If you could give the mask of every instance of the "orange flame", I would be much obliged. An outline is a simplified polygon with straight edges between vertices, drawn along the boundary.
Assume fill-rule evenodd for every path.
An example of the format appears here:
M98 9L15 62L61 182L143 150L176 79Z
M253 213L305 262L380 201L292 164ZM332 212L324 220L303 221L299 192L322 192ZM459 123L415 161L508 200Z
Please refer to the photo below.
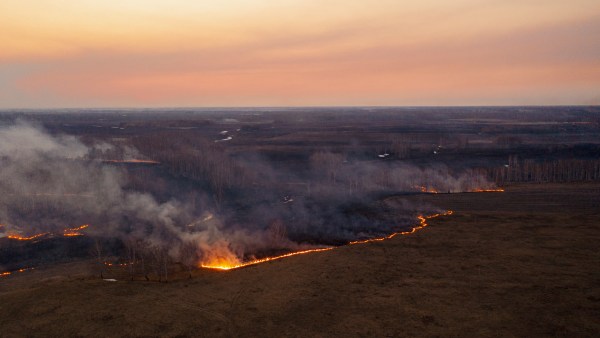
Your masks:
M28 237L26 237L15 234L11 234L7 236L9 239L13 239L21 241L29 241L37 239L44 236L48 235L50 233L40 233L42 234L38 234Z
M131 265L134 263L118 263L104 262L104 265L111 267L114 266L118 266L122 267Z
M423 186L416 186L414 187L418 189L423 193L430 193L435 194L439 193L439 191L431 187Z
M66 237L70 237L81 236L84 234L79 231L86 229L90 226L87 224L85 224L78 227L72 228L68 228L64 230L63 231L63 236Z
M0 277L7 277L13 274L13 272L23 273L24 272L29 270L33 270L36 268L24 268L14 271L11 272L11 271L0 272Z
M280 259L297 255L333 250L337 247L325 247L294 252L277 256L258 259L247 262L241 262L235 256L232 258L227 258L231 255L219 256L209 260L200 264L200 267L205 268L219 270L230 270L258 264ZM399 235L409 235L427 226L427 220L430 219L442 216L452 215L453 211L450 210L445 212L426 216L420 215L417 217L419 220L419 224L408 231L394 233L385 237L349 242L348 245L352 245L387 240Z
M407 231L393 233L387 236L383 237L363 240L355 241L348 243L349 245L362 244L372 242L383 241L394 237L400 235L409 235L428 226L427 220L430 219L442 216L448 216L453 214L453 211L449 210L448 211L427 216L419 215L418 217L420 224Z
M473 192L477 193L480 192L504 192L505 190L501 188L497 188L495 189L477 189L470 191Z
M478 193L485 192L504 192L504 189L500 188L491 188L487 189L483 188L477 188L472 190L462 191L462 192ZM441 193L436 189L432 187L422 186L414 186L415 189L419 189L422 193L437 194ZM455 191L455 193L460 193L461 191Z
M202 263L200 266L203 268L215 269L220 270L229 270L258 264L288 257L303 254L332 250L335 247L328 247L322 248L312 249L285 254L277 256L253 260L248 262L240 263L239 260L235 261L229 261L222 258L216 261L212 261L208 263Z
M7 238L15 240L24 241L31 241L49 235L53 234L46 232L48 233L42 233L33 235L28 237L13 233L8 235ZM77 227L64 229L62 236L67 237L83 236L83 233L79 232L89 227L88 223Z

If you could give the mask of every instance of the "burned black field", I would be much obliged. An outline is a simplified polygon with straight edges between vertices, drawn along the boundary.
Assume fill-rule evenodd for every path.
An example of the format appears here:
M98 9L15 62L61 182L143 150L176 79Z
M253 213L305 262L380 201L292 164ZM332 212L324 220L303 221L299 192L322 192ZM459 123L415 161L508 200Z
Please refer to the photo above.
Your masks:
M600 234L600 141L600 110L595 107L343 108L68 111L6 111L0 114L0 182L3 193L0 199L0 332L2 336L305 336L524 335L595 336L600 330L595 319L600 315L597 241ZM274 261L269 259L307 251Z

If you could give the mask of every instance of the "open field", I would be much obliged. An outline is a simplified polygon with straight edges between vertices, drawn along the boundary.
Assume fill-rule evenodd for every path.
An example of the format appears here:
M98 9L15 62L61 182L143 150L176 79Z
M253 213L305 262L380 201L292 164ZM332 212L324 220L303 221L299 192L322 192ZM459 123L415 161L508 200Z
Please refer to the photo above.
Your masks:
M525 185L509 187L505 193L422 195L416 197L455 211L454 215L430 220L430 226L410 236L399 236L387 241L339 248L331 251L299 256L246 268L224 272L205 270L196 271L192 280L182 279L168 283L146 282L105 282L85 274L85 262L22 273L0 281L0 336L21 336L265 336L281 337L332 336L392 337L401 336L597 336L600 332L600 252L596 249L600 238L600 184L565 184L560 185Z
M304 337L600 337L600 0L540 1L262 1L34 1L0 0L0 338L41 337Z

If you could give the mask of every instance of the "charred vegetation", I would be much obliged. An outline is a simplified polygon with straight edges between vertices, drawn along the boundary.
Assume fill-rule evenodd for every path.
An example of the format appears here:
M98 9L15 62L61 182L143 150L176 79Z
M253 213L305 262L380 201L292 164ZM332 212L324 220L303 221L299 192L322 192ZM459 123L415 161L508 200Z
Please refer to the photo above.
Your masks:
M131 278L167 280L174 262L189 272L211 259L245 261L313 248L335 246L406 230L419 223L417 216L440 212L437 206L412 199L420 194L495 191L515 183L587 182L600 180L600 144L596 138L600 127L597 107L483 108L343 108L295 109L55 112L3 112L0 117L3 122L2 179L3 188L0 248L3 253L0 264L9 269L89 257L95 244L103 243L103 265L110 257L113 262L126 263ZM78 239L61 236L63 230L76 224L91 224ZM19 241L9 238L12 233L25 237L51 233L37 241ZM388 196L405 196L406 200L388 203Z

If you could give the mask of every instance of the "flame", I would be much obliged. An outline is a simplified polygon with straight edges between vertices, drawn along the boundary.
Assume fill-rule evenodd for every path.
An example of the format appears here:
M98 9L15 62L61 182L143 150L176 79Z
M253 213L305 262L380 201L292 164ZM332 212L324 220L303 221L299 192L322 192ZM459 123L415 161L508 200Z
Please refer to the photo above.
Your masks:
M26 237L15 234L11 234L7 236L9 239L13 239L21 241L29 241L37 239L44 236L49 235L49 233L41 233L28 237Z
M362 244L367 243L387 240L399 235L409 235L428 226L427 220L438 217L443 216L448 216L453 214L453 210L448 210L448 211L441 213L426 216L420 215L416 217L419 221L419 225L416 226L407 231L393 233L389 235L384 237L355 241L350 242L349 245Z
M316 252L326 251L334 249L336 247L326 247L324 248L320 248L294 252L277 256L270 257L259 259L254 260L242 263L237 259L231 261L223 258L215 261L211 261L207 263L203 263L200 265L202 268L206 268L220 270L230 270L271 261L288 257L298 255Z
M0 272L0 277L7 277L11 275L15 272L22 273L29 270L33 270L36 268L21 268L21 269L14 271L10 271Z
M79 231L86 229L90 226L87 224L85 224L78 227L72 228L68 228L64 230L63 231L63 236L66 237L70 237L81 236L84 234Z
M258 264L280 259L297 255L333 250L337 247L325 247L294 252L277 256L258 259L246 262L241 262L236 256L231 253L224 255L219 255L211 258L200 264L200 267L205 268L219 270L230 270ZM428 226L427 220L438 217L452 215L453 211L449 210L445 212L426 216L420 215L416 217L419 219L419 224L408 231L398 232L392 234L384 237L350 242L347 245L354 245L387 240L399 235L409 235Z
M54 235L47 232L43 233L37 234L27 237L12 233L7 236L7 238L15 240L24 241L31 241L49 235ZM63 230L62 236L67 237L83 236L83 233L79 232L89 227L88 223L78 227L72 228L67 228Z
M131 265L134 263L118 263L104 262L104 265L111 267L114 266L118 266L122 267Z
M492 188L488 189L482 188L476 188L471 190L463 191L462 192L478 193L485 192L504 192L504 189L500 188ZM436 189L431 187L423 186L414 186L414 188L420 190L420 192L424 193L435 194L439 194L440 192ZM459 193L462 191L455 191L455 193Z
M435 194L439 193L439 191L431 187L423 186L415 186L415 188L420 190L423 193L430 193Z

